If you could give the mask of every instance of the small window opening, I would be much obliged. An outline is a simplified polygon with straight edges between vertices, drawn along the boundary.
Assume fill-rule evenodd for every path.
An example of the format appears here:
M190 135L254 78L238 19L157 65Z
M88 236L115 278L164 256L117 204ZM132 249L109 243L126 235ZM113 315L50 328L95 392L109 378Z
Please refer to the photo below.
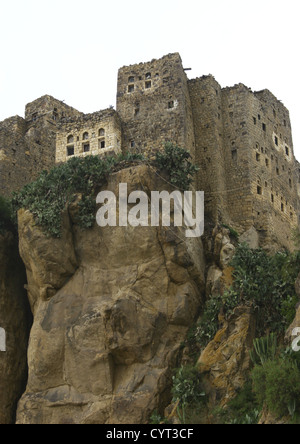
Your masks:
M284 205L285 204L281 203L281 211L284 212Z
M253 117L254 126L255 125L257 124L257 120L256 117Z
M168 104L168 109L173 109L174 107L174 101L172 100L173 101L169 101Z
M293 180L289 179L289 187L292 188L292 181Z
M132 140L130 144L131 148L134 148L135 146L135 141Z
M139 107L135 108L135 110L134 115L137 116L140 114L140 108Z
M262 187L258 185L257 188L257 193L258 195L262 195Z
M134 83L135 79L135 77L134 76L130 76L128 79L128 83Z
M100 137L104 137L105 135L105 131L102 127L99 131L99 135Z
M129 85L128 88L128 93L130 93L134 92L134 87L135 89L134 85Z
M150 80L151 78L151 73L147 73L145 76L146 81L147 80Z
M260 154L258 153L256 153L256 161L260 162Z
M106 145L105 140L101 140L103 141L100 141L100 148L103 149L107 146Z
M37 120L38 116L38 113L34 113L32 116L32 120L33 122Z
M277 166L276 171L276 172L279 177L280 171L279 173L279 168Z
M83 147L83 152L86 153L90 151L90 144L88 143L86 144L84 144Z
M69 135L67 139L67 143L69 144L74 142L74 136L73 135Z
M264 123L263 122L262 127L263 131L266 132L266 124Z
M275 195L271 194L271 202L274 203L274 196Z
M150 81L146 81L145 84L145 89L150 89L152 86L152 82Z
M233 161L237 161L237 150L235 149L233 150L232 151L232 159Z
M83 135L83 140L88 140L89 139L89 135L88 132L85 132Z
M286 155L289 156L290 152L289 153L289 148L287 146L285 147Z
M269 159L265 159L265 163L268 168L269 166Z
M71 147L67 147L67 156L73 156L75 152L74 147L75 146L69 146Z
M279 137L275 136L275 145L278 146L279 142L278 138Z

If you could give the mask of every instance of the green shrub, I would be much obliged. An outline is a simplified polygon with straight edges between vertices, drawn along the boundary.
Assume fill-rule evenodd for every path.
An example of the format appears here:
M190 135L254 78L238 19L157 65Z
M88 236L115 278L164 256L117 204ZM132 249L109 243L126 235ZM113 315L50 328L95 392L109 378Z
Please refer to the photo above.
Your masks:
M205 403L205 393L201 379L201 376L199 372L195 367L191 366L185 366L177 369L175 376L173 376L173 389L172 387L173 401L174 401L179 403L177 412L182 423L186 423L187 419L187 412L190 408L194 408Z
M253 343L254 349L250 351L250 356L253 363L264 366L267 361L275 359L275 357L277 350L277 338L276 334L272 333L269 336L255 339Z
M13 229L15 224L14 225L14 220L12 206L10 200L7 199L1 196L0 197L0 234L4 234L4 232L10 229Z
M191 160L190 162L191 157L190 153L185 149L173 144L169 142L165 144L164 152L158 152L156 155L156 159L155 163L158 168L167 172L170 178L170 182L176 187L182 190L188 190L193 180L193 177L199 168L192 164Z
M15 193L13 199L14 209L25 208L31 211L35 218L37 224L41 226L48 235L59 238L61 233L62 213L65 207L74 200L76 194L81 194L82 198L78 205L77 223L83 228L89 228L93 226L95 222L96 201L95 196L97 191L107 180L107 178L111 171L117 169L119 164L125 161L132 162L143 159L142 155L127 154L129 155L109 156L104 158L97 156L88 156L84 158L75 157L63 164L56 166L48 172L44 170L37 180L30 184L25 186L19 193Z
M296 363L291 360L276 359L268 361L262 366L256 365L252 372L253 387L257 400L261 404L265 403L269 411L274 414L280 416L292 415L300 408L300 373Z

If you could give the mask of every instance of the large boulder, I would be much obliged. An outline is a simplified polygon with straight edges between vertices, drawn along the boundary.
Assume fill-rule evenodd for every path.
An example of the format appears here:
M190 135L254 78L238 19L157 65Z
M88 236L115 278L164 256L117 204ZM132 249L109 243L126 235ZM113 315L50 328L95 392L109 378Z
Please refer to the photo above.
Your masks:
M197 364L198 368L204 379L211 406L218 404L225 406L237 393L238 389L243 387L248 377L251 364L249 352L253 346L253 341L255 337L255 319L250 306L240 306L235 309L234 313L228 321L224 321L224 325L217 333L215 337L207 346L202 353Z
M30 337L29 354L29 377L26 391L19 404L17 415L17 424L33 424L146 423L153 410L165 406L170 399L171 372L175 365L180 347L190 326L198 315L204 289L204 263L201 238L187 239L182 229L154 227L100 227L96 225L91 230L82 230L75 223L76 206L72 205L64 216L62 239L48 239L36 225L28 210L19 212L21 254L27 270L29 298L34 312L34 322ZM128 183L128 192L140 189L147 191L166 189L166 184L158 179L148 167L140 166L120 171L111 176L105 190L113 191L117 197L119 183Z

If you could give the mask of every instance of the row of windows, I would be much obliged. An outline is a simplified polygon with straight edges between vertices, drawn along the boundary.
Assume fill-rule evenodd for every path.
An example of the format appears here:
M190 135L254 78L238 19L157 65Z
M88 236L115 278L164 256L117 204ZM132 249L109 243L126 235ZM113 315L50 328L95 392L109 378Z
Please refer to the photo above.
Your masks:
M75 147L74 145L70 145L68 146L67 147L67 156L73 156L75 153ZM90 152L90 143L88 142L82 144L82 151L80 152L85 153ZM106 144L105 140L103 140L99 139L98 143L98 147L99 149L103 149L106 148Z
M135 83L137 80L140 81L145 81L144 87L146 90L152 88L152 74L150 71L143 76L138 76L137 78L134 76L129 76L128 79L128 93L133 93L135 90ZM159 77L159 73L156 73L155 78L157 78Z
M74 139L75 140L73 135L69 135L67 138L67 143L69 144L74 143ZM98 137L105 137L105 131L102 127L98 132ZM90 137L88 132L84 132L82 136L82 140L89 140ZM78 142L80 139L78 135L77 140Z

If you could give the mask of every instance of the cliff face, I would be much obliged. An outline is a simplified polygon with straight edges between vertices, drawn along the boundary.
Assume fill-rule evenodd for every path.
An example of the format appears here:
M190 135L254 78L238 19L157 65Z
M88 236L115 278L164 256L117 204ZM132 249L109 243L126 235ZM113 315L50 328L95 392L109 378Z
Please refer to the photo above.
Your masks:
M23 209L19 213L20 252L27 270L29 298L34 316L28 353L29 376L26 390L19 403L17 414L17 424L87 423L145 423L153 410L169 400L172 370L175 366L180 347L189 327L195 319L201 306L204 283L205 264L201 239L186 239L182 230L178 229L143 227L96 227L83 231L75 224L76 204L72 204L64 215L62 238L54 240L46 237L35 224L31 214ZM159 179L145 166L123 170L111 176L105 189L112 191L118 196L118 183L128 183L128 192L140 189L144 191L167 189L166 184Z
M0 237L0 326L5 332L6 340L2 337L4 343L6 351L0 351L0 424L10 424L14 422L17 403L25 387L27 375L27 351L29 328L31 319L24 286L26 282L25 268L18 254L17 241L11 233L7 233Z

